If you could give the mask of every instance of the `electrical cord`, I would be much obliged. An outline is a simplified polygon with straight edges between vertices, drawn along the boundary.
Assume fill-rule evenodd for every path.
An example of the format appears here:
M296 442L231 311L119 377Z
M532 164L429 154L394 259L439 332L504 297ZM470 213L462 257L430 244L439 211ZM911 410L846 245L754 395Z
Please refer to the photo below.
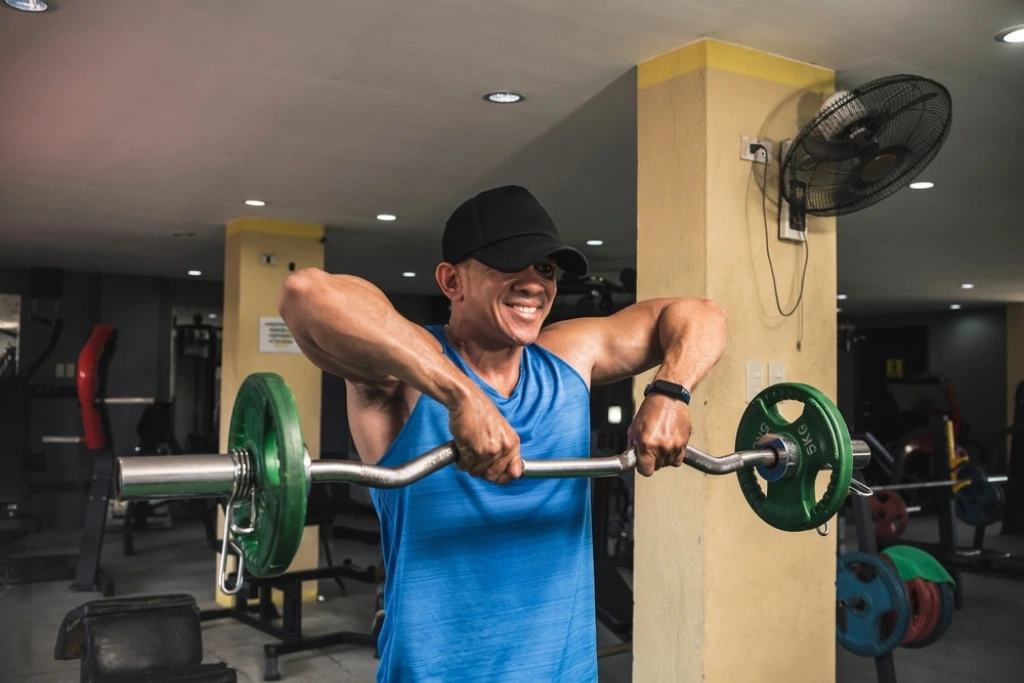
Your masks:
M809 261L809 244L808 237L805 232L803 243L805 250L805 260L801 280L800 290L797 300L790 312L783 312L779 299L778 288L769 246L769 234L767 220L767 174L770 158L766 149L760 144L754 143L749 146L752 153L759 149L765 153L765 160L764 179L762 191L762 204L765 235L766 252L772 277L774 297L778 311L784 317L791 317L800 306L803 296L807 269Z

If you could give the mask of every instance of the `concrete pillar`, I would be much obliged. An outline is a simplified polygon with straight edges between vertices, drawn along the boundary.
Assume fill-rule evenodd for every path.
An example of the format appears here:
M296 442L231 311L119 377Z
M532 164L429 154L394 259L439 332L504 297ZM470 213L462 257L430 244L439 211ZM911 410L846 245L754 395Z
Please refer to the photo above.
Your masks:
M280 320L277 310L278 297L285 279L291 272L310 267L322 268L324 263L324 226L247 218L241 218L228 223L226 230L224 286L224 315L220 407L220 450L226 452L230 417L236 394L243 380L253 372L273 372L281 375L295 395L300 414L303 437L311 457L316 460L320 456L321 371L300 353L261 352L259 342L262 317ZM317 527L306 527L301 546L290 570L310 569L318 567L319 540ZM303 601L316 600L316 582L310 582L303 589ZM231 605L231 598L217 590L218 603ZM218 525L223 524L223 516L218 514Z
M741 135L769 139L775 144L768 186L774 192L780 140L793 139L834 88L834 73L828 70L713 40L703 40L638 65L638 300L667 296L708 297L729 311L728 350L721 362L693 395L693 444L716 455L735 451L736 426L746 406L746 364L755 362L766 377L770 361L785 363L785 380L809 383L836 400L837 354L835 219L809 219L810 258L801 307L789 318L778 313L767 253L761 189L765 166L740 159ZM735 475L715 477L685 467L638 478L635 509L634 680L650 683L706 682L817 683L835 679L835 532L824 538L813 531L787 534L762 523L745 502ZM767 204L768 243L782 308L788 312L797 300L805 254L804 245L778 241L776 204L770 193ZM637 406L650 375L643 375L634 384Z

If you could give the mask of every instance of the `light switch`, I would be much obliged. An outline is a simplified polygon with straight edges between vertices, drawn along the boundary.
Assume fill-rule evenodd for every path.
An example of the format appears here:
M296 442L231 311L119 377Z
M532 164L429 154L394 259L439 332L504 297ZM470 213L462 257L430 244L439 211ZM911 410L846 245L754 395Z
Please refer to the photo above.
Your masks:
M781 362L771 362L769 365L769 385L772 385L785 382L785 365Z
M58 363L55 370L55 374L57 378L64 378L65 374L65 365L62 363Z
M75 363L66 363L65 376L67 378L76 378L76 367Z
M750 403L765 387L764 368L764 364L760 362L747 362L746 367L746 402Z

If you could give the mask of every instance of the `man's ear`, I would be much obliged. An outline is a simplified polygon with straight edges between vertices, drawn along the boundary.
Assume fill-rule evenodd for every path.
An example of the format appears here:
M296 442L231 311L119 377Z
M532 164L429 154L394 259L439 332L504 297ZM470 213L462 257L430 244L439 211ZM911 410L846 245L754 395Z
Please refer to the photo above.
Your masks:
M436 267L435 276L437 282L444 295L451 301L458 300L464 298L464 294L462 277L463 273L458 267L450 263L442 262Z

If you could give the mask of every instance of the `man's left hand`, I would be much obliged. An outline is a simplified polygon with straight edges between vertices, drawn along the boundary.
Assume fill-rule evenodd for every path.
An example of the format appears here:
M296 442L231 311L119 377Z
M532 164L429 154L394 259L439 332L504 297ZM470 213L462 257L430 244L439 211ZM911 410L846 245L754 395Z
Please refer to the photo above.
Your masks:
M670 465L676 467L682 466L692 427L689 406L680 400L659 394L653 393L644 399L627 432L629 444L636 448L637 464L636 469L641 475L650 477L657 470Z

